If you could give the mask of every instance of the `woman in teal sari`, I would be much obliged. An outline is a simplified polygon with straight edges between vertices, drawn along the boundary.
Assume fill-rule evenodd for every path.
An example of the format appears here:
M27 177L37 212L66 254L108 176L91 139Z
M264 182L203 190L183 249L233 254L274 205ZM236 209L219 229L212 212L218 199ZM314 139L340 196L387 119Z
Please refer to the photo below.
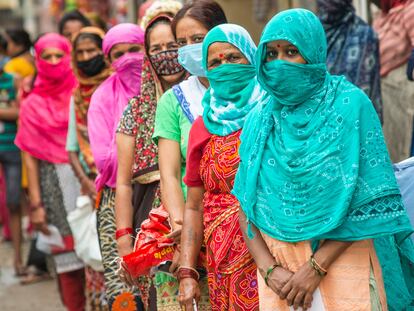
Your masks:
M312 12L301 9L282 11L270 21L263 32L257 54L257 75L259 83L270 95L256 106L247 119L242 132L240 152L241 161L233 192L239 200L242 208L240 222L247 245L258 266L260 310L289 310L289 306L315 310L406 310L413 300L412 274L403 266L413 262L413 247L408 237L413 231L404 208L384 140L379 120L369 99L361 90L341 76L331 76L326 69L326 38L322 25Z

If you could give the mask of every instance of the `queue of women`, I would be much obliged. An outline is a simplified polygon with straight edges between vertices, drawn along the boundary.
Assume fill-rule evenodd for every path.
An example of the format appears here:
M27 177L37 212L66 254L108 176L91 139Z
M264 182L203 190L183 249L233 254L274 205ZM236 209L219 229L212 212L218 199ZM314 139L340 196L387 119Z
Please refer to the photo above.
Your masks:
M332 69L324 25L315 14L305 9L293 9L280 12L266 24L257 47L244 27L228 23L222 8L215 1L202 0L183 5L175 1L155 1L147 10L141 25L118 24L106 32L95 27L83 27L69 39L53 32L42 36L34 44L37 74L30 92L21 104L16 144L22 152L28 175L31 220L37 230L50 235L50 224L57 228L64 241L64 248L51 253L63 301L68 310L293 310L407 310L414 305L414 247L410 238L413 231L404 206L381 129L381 100L378 94L378 73L357 76L362 80L349 81L353 74ZM174 239L174 259L145 277L134 278L121 260L134 251L134 238L153 209L163 209L168 213L171 230L169 237ZM97 226L103 271L99 271L81 261L74 251L73 236L65 216L76 206L75 199L81 192L96 202ZM351 1L321 1L317 3L323 8L352 6Z

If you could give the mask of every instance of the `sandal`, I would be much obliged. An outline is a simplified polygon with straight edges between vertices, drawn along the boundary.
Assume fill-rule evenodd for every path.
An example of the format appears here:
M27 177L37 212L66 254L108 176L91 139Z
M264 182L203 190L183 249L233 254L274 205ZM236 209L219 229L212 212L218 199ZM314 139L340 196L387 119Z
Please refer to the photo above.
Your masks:
M51 275L50 274L46 272L41 272L43 273L31 273L27 274L27 276L21 279L20 282L21 285L29 285L41 282L46 281L53 279Z
M28 268L25 266L20 265L16 265L15 268L15 276L18 277L23 277L28 275Z

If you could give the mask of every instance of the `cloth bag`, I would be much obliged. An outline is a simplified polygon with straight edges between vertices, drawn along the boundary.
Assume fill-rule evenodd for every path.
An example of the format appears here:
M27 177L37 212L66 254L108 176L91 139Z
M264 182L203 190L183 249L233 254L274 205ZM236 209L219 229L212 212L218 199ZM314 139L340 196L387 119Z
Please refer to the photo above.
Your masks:
M73 235L75 247L75 251L78 257L87 265L96 271L103 272L104 270L102 263L102 259L99 242L97 228L97 220L96 211L89 196L78 196L76 203L76 209L68 213L67 218Z

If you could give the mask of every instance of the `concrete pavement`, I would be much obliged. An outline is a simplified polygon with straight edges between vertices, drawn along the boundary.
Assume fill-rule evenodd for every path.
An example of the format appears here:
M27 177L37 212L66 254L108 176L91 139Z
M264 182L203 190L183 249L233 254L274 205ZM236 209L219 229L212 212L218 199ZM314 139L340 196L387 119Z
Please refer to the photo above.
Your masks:
M11 243L4 242L0 242L0 311L66 311L60 300L56 280L44 281L44 282L23 286L19 284L19 279L14 276L13 261L13 253ZM24 250L25 258L27 258L28 246L27 241L24 246Z

